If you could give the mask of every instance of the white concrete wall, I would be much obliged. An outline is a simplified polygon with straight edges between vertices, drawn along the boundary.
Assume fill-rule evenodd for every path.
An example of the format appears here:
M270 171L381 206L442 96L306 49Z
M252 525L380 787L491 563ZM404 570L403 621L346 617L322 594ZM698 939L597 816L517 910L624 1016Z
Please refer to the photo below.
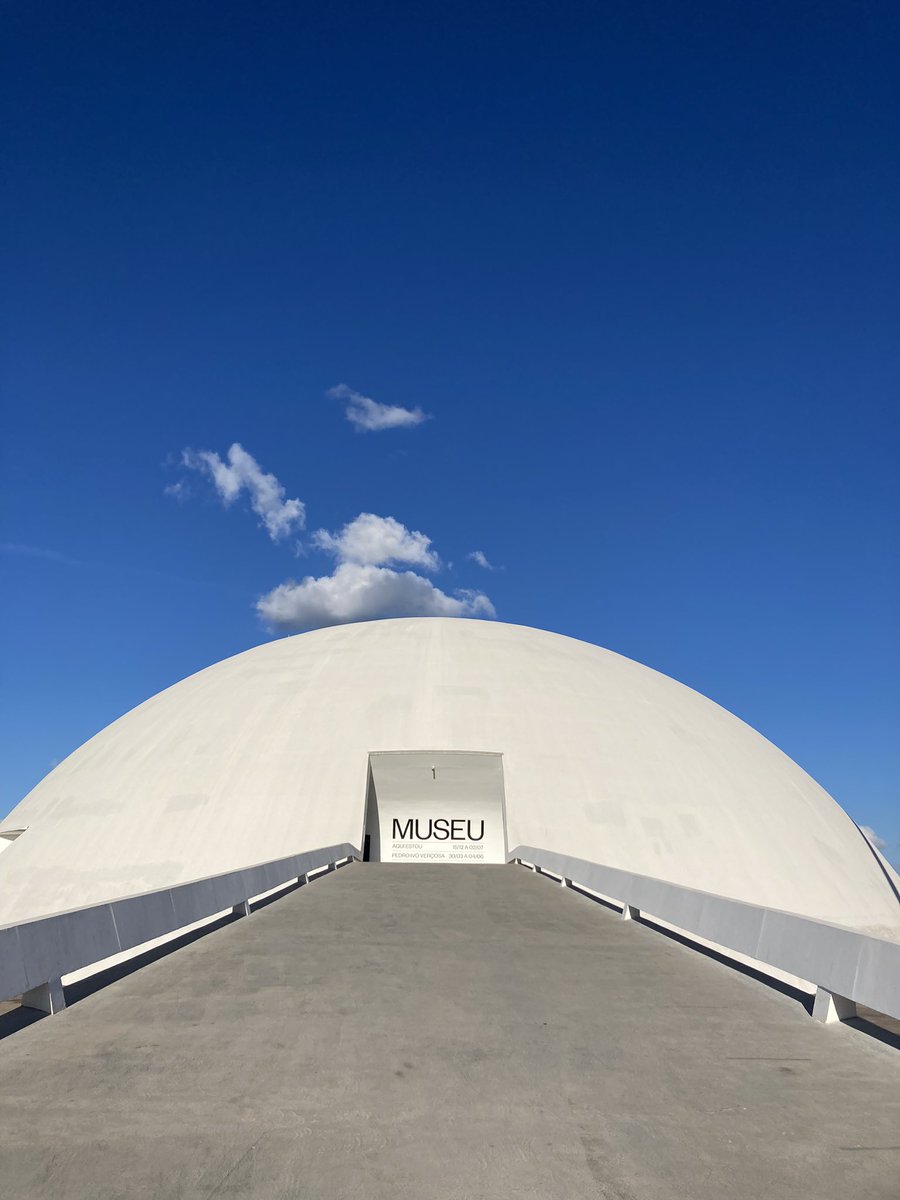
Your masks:
M900 907L869 846L840 807L798 766L734 716L681 684L609 651L554 634L491 622L438 619L403 619L332 628L271 642L209 668L154 697L89 741L48 775L1 825L30 828L0 858L0 924L202 877L323 845L348 842L361 847L369 752L375 750L473 750L503 753L509 844L532 845L729 897L888 935L900 936Z

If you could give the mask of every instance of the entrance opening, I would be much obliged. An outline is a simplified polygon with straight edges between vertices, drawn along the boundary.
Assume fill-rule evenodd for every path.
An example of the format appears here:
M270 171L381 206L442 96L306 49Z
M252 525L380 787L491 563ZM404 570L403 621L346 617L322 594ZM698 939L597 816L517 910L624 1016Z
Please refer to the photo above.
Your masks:
M368 860L401 863L506 863L506 839L502 755L498 753L453 751L403 752L372 752L370 756L364 838Z

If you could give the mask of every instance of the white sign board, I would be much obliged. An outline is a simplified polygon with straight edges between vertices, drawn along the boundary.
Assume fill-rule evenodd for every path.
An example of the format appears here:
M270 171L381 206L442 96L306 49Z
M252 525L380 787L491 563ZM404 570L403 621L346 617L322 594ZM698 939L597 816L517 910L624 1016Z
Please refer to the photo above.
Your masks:
M367 812L367 830L370 859L388 862L425 863L504 863L506 859L502 758L500 754L473 752L439 751L431 752L386 752L370 754L371 779Z

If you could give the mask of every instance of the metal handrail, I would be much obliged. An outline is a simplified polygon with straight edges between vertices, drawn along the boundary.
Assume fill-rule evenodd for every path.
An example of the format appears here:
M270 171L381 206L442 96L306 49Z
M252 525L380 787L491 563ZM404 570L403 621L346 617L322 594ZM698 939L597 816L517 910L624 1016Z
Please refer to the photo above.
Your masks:
M563 884L578 885L618 901L625 916L648 914L698 937L814 984L816 992L813 1015L823 1020L845 1019L856 1014L858 1004L894 1018L900 1018L900 942L801 915L719 896L646 876L538 848L520 845L510 852L507 858L554 874Z
M248 900L296 879L300 882L313 873L335 868L339 863L360 856L360 849L347 843L322 848L225 873L0 927L0 999L23 995L23 1002L53 1013L64 1006L61 977L184 928L230 908L239 913L249 912Z

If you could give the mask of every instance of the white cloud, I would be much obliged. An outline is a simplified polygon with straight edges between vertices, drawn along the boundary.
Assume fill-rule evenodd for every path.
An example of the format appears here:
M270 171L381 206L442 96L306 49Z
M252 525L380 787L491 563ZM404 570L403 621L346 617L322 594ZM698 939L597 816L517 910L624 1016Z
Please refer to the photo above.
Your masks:
M331 575L286 582L259 599L256 608L267 624L277 631L286 632L387 617L406 616L494 617L496 612L489 598L480 591L459 589L448 595L415 570L395 570L396 564L407 564L430 571L438 570L442 564L427 535L407 528L394 518L363 512L335 533L322 529L313 534L312 544L335 557L337 564Z
M190 487L185 480L179 480L172 484L166 486L163 490L165 495L171 496L181 504L190 497L191 492Z
M0 554L18 557L40 559L68 566L80 567L86 565L80 561L54 550L25 544L11 543L2 543L0 547Z
M182 465L210 476L225 507L230 506L244 491L248 494L252 510L258 515L272 540L276 541L285 537L295 528L303 528L305 524L305 505L298 499L285 499L285 489L273 474L265 473L255 459L237 442L229 448L226 463L215 452L185 450L182 455ZM181 499L177 484L165 490Z
M409 409L401 406L383 404L353 390L347 385L342 383L328 390L328 395L345 403L345 416L358 432L380 431L385 429L416 426L428 419L428 415L420 408Z
M479 550L474 550L467 555L468 559L474 562L479 566L489 571L494 569L492 565L487 558L483 551Z
M420 531L411 531L392 517L381 517L372 513L361 513L336 534L321 529L313 535L314 545L334 555L340 563L354 563L364 565L383 565L389 563L407 563L433 570L439 569L440 561L436 553L430 549L431 540Z
M887 844L871 827L864 825L859 827L863 834L870 843L878 850L884 850Z
M450 596L440 590L429 580L411 571L400 572L381 566L344 561L338 565L332 575L318 578L307 577L300 582L288 582L280 585L258 600L256 607L263 619L276 631L289 632L386 617L408 616L493 617L496 611L487 596L477 591L461 590Z

